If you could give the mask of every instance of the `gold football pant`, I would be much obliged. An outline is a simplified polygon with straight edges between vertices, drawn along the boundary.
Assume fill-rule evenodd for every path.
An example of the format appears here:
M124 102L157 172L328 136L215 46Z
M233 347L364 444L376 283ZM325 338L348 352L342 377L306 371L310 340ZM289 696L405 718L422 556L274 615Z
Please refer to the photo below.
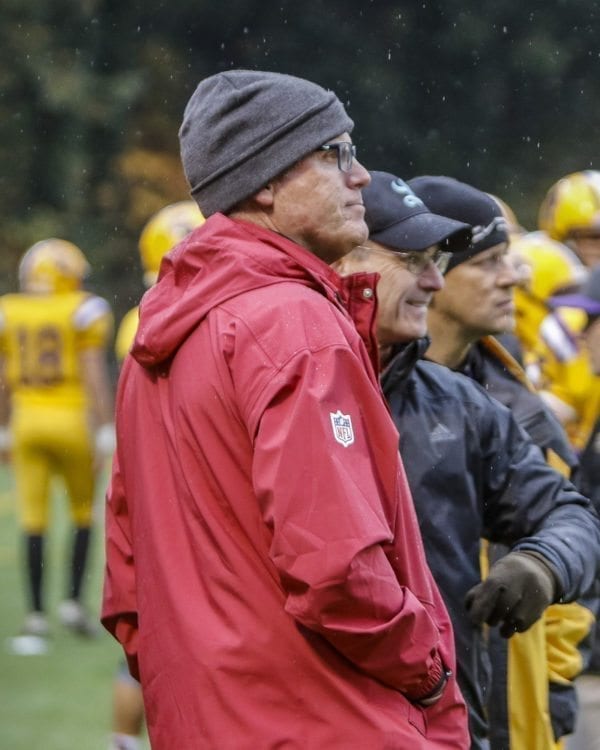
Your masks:
M40 534L46 531L49 521L49 508L50 482L52 477L59 476L63 479L69 499L71 520L76 527L89 526L91 522L94 492L94 474L92 442L85 411L62 408L33 408L13 413L12 424L13 442L12 459L19 504L19 519L24 530L30 534Z

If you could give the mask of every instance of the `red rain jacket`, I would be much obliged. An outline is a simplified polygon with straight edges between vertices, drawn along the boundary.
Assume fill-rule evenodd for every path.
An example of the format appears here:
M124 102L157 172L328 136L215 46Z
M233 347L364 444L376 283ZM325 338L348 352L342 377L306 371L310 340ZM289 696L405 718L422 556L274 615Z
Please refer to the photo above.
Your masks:
M356 284L373 287L374 277L345 280L307 250L268 230L216 214L164 259L159 283L144 296L133 355L127 358L120 381L117 408L118 444L107 501L107 557L102 622L123 645L133 674L141 678L153 750L379 749L468 748L466 710L454 678L450 679L441 702L424 710L413 702L436 686L444 667L454 670L453 636L448 616L426 563L413 505L398 452L398 436L383 401L369 351L376 357L372 328L375 300L356 293ZM363 341L345 307L351 298Z

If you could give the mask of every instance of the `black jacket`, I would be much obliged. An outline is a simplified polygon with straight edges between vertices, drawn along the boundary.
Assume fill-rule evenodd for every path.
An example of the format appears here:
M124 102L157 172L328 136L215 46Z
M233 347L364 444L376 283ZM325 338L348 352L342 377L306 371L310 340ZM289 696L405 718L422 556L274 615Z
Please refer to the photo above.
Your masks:
M553 451L570 470L571 480L576 476L579 463L562 427L554 414L538 394L529 384L520 363L514 359L514 353L507 350L503 344L489 335L470 348L468 356L459 371L478 383L499 402L510 409L519 425L526 431L536 445L548 456L548 451Z
M400 349L382 374L382 386L400 435L400 450L414 499L430 567L444 597L453 622L457 648L458 680L469 707L473 747L481 747L487 732L484 706L490 678L489 662L480 630L469 623L464 606L465 593L481 579L479 556L482 537L516 549L537 551L547 557L560 573L564 600L573 600L591 584L600 562L600 522L589 510L589 502L568 481L548 466L542 453L506 409L469 378L438 365L419 359L428 343L424 339Z
M461 370L485 388L487 392L509 408L517 421L544 453L545 457L555 465L557 456L563 463L563 471L568 470L571 478L583 494L594 502L582 474L583 466L568 442L565 432L554 415L530 384L519 361L513 360L519 349L508 352L505 346L505 340L499 341L496 337L486 336L471 348ZM557 739L574 731L578 705L574 685L549 682L549 709L554 734ZM494 680L489 699L489 715L493 729L490 739L491 750L504 750L510 746L508 697L501 680ZM495 676L499 673L502 667L506 668L507 644L498 634L497 629L491 629L489 639ZM600 601L598 597L598 579L595 585L578 602L593 612L597 612ZM591 653L592 634L579 645L584 666L589 663ZM506 551L500 545L490 550L491 557L499 557Z

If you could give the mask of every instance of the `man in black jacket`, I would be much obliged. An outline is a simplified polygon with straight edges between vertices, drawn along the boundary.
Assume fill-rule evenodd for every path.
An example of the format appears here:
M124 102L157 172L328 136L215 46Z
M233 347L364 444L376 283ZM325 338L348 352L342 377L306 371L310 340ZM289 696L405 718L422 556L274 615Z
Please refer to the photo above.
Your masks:
M458 680L469 707L472 748L487 747L486 694L490 683L489 662L484 643L482 623L499 624L505 636L529 628L552 601L575 599L591 582L600 563L600 526L587 501L570 483L547 465L541 452L505 409L472 381L444 367L419 359L427 347L427 309L433 294L443 287L441 247L444 238L434 231L442 217L431 214L405 183L387 173L373 172L371 185L363 193L371 239L339 263L341 274L367 272L363 284L355 283L356 294L366 294L374 272L381 275L377 287L378 304L377 328L383 369L382 385L400 434L400 448L416 505L428 560L452 617L457 645ZM511 553L492 567L484 584L480 564L481 538L510 545ZM446 236L456 245L467 241L457 233Z
M577 461L555 416L533 389L521 367L499 343L496 335L512 330L514 319L513 289L517 281L517 274L508 252L508 233L500 207L489 195L467 184L446 176L421 176L408 181L411 187L430 209L449 217L471 223L473 227L473 241L454 254L447 271L444 288L434 299L428 317L431 345L427 353L428 358L467 375L485 388L487 392L509 408L516 420L542 450L547 461L567 475L572 474ZM596 605L590 598L568 607L551 608L545 616L546 650L549 655L549 686L548 705L555 740L573 731L577 705L572 680L581 671L582 655L578 648L578 641L584 638L593 619L590 608ZM528 666L529 659L525 657L535 646L530 636L515 639L508 648L492 629L490 637L496 672L499 664L507 663L512 690L506 690L500 681L495 681L490 696L490 714L494 731L491 737L491 750L501 750L509 744L514 725L532 727L524 720L523 701L514 700L519 684L532 679L540 672L518 670ZM573 637L569 645L564 638L558 650L553 642L556 632L568 629ZM506 550L496 546L491 553L493 559ZM523 744L530 748L535 732ZM524 658L516 660L515 653L520 650ZM521 710L521 721L515 721L514 716Z

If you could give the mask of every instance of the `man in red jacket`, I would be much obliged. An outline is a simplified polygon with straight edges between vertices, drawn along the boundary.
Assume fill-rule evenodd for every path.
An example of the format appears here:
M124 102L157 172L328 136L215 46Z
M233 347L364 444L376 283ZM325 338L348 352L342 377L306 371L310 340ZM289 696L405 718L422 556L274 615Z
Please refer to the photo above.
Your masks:
M442 599L427 567L413 505L397 450L398 436L380 395L376 363L374 282L359 295L327 265L367 239L361 193L370 176L356 159L350 136L353 124L335 95L308 81L275 73L230 70L202 81L187 105L180 133L182 160L191 191L207 221L165 257L157 284L142 299L138 336L122 369L117 406L117 448L107 506L107 559L102 621L123 645L132 673L141 680L153 750L220 748L433 749L468 747L466 711L453 674L455 659L451 626Z

